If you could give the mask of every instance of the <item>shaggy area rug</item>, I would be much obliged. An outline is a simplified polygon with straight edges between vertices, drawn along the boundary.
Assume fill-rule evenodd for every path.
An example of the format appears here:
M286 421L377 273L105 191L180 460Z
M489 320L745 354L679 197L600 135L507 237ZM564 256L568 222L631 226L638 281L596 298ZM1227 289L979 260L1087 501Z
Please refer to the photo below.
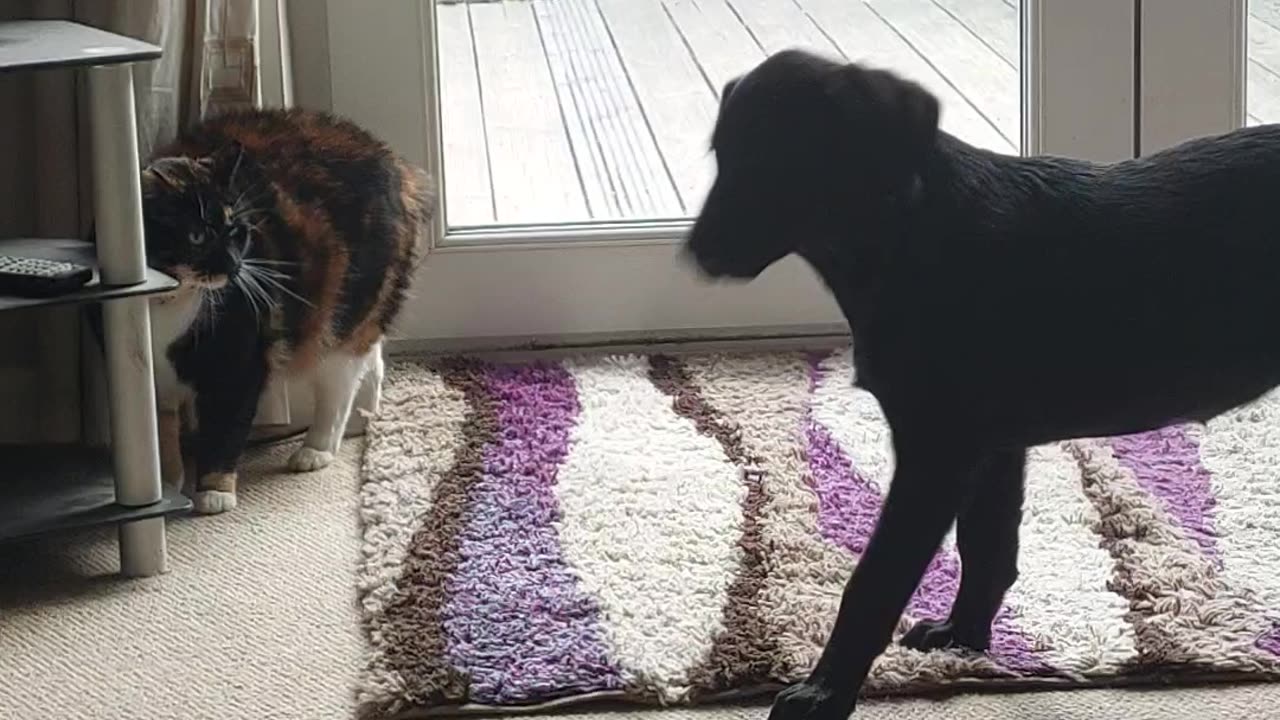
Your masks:
M521 709L595 697L657 703L697 702L771 689L802 678L817 658L831 626L843 587L875 523L894 464L886 423L874 398L852 386L850 354L814 354L586 357L551 364L490 365L467 361L393 364L389 370L380 414L370 422L363 471L364 558L358 581L370 654L357 691L366 718L484 708ZM865 690L876 695L972 685L1108 684L1194 678L1280 676L1280 393L1209 422L1124 437L1063 442L1030 452L1019 578L996 621L992 650L986 655L889 649L875 666ZM914 619L944 617L958 585L960 560L949 537L911 601L899 633Z

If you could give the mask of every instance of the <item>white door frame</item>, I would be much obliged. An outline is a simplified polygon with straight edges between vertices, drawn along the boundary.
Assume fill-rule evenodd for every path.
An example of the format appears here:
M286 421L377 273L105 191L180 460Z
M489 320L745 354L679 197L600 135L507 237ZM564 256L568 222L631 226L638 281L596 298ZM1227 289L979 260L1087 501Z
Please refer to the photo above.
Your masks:
M715 338L844 333L844 319L816 277L802 262L789 257L748 285L717 285L704 282L677 261L678 242L686 223L657 223L545 229L533 234L496 232L446 237L442 213L398 330L399 347L502 347L607 340ZM1023 0L1023 140L1028 151L1109 160L1133 157L1136 4L1111 0ZM374 131L409 160L440 176L441 150L434 48L434 17L430 0L326 0L332 109Z
M1138 109L1139 153L1144 155L1170 146L1189 138L1226 132L1244 126L1246 118L1247 22L1247 0L1139 0L1142 33L1139 40Z

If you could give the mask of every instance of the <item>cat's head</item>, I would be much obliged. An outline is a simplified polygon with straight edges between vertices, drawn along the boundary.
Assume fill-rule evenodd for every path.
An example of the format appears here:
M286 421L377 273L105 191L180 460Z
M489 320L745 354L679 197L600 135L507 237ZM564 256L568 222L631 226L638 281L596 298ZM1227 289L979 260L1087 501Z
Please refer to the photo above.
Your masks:
M187 287L219 288L226 285L240 272L243 260L250 248L255 230L254 223L262 219L260 203L266 191L266 184L241 146L233 143L212 154L197 158L181 156L157 158L144 167L142 173L143 208L148 265L173 276Z

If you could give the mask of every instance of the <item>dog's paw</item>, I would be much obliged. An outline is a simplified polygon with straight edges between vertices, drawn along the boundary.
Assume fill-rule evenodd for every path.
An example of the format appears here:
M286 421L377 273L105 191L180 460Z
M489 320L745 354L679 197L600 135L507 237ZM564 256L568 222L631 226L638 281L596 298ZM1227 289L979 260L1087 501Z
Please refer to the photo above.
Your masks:
M787 687L776 696L768 720L846 720L855 707L853 701L839 696L834 690L807 681Z
M310 472L324 468L331 464L334 458L334 454L326 451L313 449L304 445L294 452L288 462L289 469L294 472Z
M939 649L962 649L983 653L989 646L989 634L969 632L946 621L920 621L907 632L899 641L902 646L912 649L926 652Z

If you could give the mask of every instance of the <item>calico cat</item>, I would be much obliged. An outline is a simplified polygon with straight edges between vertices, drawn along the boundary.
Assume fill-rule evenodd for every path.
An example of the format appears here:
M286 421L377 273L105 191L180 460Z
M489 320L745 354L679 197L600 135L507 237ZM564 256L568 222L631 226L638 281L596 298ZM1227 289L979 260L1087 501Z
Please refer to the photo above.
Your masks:
M167 482L183 482L178 439L182 405L193 402L196 422L194 507L201 513L217 513L235 508L237 469L264 386L272 377L309 377L315 392L315 417L302 445L288 461L292 471L316 470L330 463L339 447L356 395L363 387L370 410L375 409L383 373L382 340L402 306L435 205L435 189L428 177L358 126L323 113L300 110L235 111L204 121L164 148L142 170L144 224L148 264L180 280L179 289L150 301L163 475Z

